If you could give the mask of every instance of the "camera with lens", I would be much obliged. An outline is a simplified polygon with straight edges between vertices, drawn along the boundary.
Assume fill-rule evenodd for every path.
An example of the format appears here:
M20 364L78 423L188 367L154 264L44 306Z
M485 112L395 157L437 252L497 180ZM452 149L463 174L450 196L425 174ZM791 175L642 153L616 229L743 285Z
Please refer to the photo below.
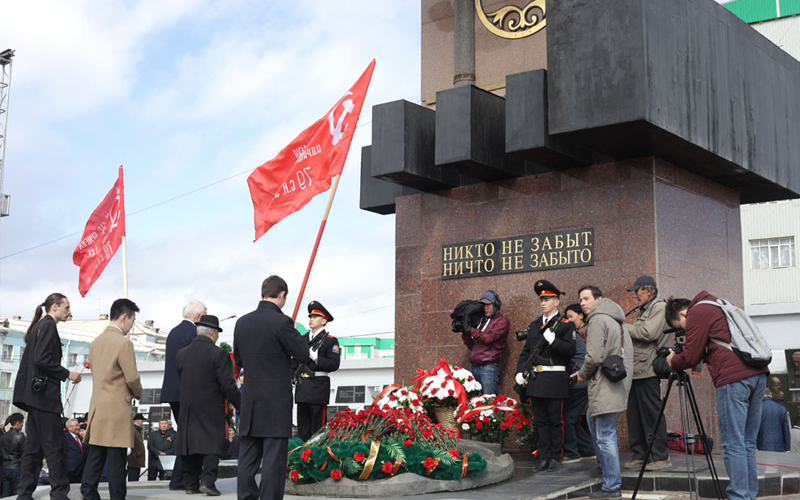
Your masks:
M32 389L36 392L40 392L44 390L47 382L47 378L45 376L44 378L38 377L33 377Z
M669 377L672 370L666 359L670 354L671 349L677 354L681 353L683 351L684 343L679 341L685 334L685 330L678 328L670 328L663 331L665 335L675 334L675 341L673 347L662 347L657 349L657 357L653 362L652 367L657 377L665 379Z
M521 342L526 340L528 337L528 331L526 330L522 330L524 331L519 331L515 332L515 334L516 340Z

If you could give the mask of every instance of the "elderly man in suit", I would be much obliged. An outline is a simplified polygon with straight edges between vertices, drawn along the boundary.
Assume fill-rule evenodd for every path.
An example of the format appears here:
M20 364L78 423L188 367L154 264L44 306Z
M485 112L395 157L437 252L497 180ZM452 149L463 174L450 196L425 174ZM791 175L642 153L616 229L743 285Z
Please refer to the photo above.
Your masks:
M93 378L93 389L87 419L87 429L84 444L90 447L82 478L81 491L84 500L100 500L97 487L107 459L109 492L111 500L124 500L126 496L126 476L127 448L134 448L134 431L131 416L132 410L131 403L133 399L141 399L142 387L136 364L135 354L132 342L126 337L133 326L139 308L130 299L117 299L111 306L109 327L91 343L89 357Z
M177 353L177 369L181 379L181 413L179 419L179 432L175 452L182 457L183 476L187 494L202 492L210 496L219 496L220 492L215 486L219 461L223 453L227 434L224 402L226 398L238 409L241 397L228 364L229 359L225 352L216 345L221 330L217 316L203 315L197 323L197 336L190 344Z
M298 363L305 363L309 356L308 346L295 329L292 319L281 312L287 300L288 286L280 276L270 276L261 285L261 301L256 310L243 316L237 321L234 332L234 355L236 364L247 370L247 382L242 393L239 430L241 438L238 468L237 492L238 500L269 499L282 499L284 495L288 439L291 435L292 415L291 360L295 358ZM255 476L259 465L263 460L260 486L256 485Z
M43 457L47 459L51 483L50 496L51 500L66 500L70 488L65 457L65 441L62 429L61 414L63 410L60 391L62 382L68 379L76 383L81 382L81 374L72 372L61 366L62 353L61 342L56 325L70 317L70 303L65 295L54 293L49 295L43 303L37 306L34 317L24 338L27 345L21 360L13 391L13 405L28 412L26 431L27 436L21 460L17 499L31 500L37 485Z
M180 404L181 384L177 369L176 355L179 350L189 345L197 335L196 323L202 315L206 314L207 308L201 301L191 300L183 309L183 321L171 330L168 336L166 344L164 377L160 397L161 403L168 403L172 410L173 417L177 423L180 416ZM169 486L170 491L184 489L181 460L179 456L176 460Z
M84 445L79 433L79 422L75 419L69 419L66 423L67 432L65 434L67 455L67 467L69 478L71 484L80 484L88 451L88 445Z

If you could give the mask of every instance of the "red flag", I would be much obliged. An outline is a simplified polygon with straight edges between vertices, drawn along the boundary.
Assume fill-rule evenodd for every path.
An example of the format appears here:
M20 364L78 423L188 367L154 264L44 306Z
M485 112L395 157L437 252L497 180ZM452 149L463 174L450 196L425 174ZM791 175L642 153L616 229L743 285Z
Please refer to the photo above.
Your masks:
M118 249L125 234L124 192L123 183L123 169L120 165L118 179L101 203L91 215L87 223L80 243L75 250L73 256L73 263L80 267L79 280L79 290L82 297L86 295L91 287L101 274Z
M328 113L306 129L272 159L258 167L247 179L254 207L255 241L282 219L305 206L314 196L329 189L334 176L341 174L371 78L375 64L374 58L368 67L354 85L331 109Z

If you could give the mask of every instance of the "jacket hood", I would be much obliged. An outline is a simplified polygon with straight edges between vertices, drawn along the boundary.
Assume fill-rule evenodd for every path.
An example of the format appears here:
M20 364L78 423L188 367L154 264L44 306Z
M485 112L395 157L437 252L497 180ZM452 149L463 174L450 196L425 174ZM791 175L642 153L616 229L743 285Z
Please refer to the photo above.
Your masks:
M617 322L622 323L624 322L625 316L623 309L619 305L608 298L601 298L593 307L587 316L587 322L592 320L591 319L595 316L603 314L609 316Z
M697 294L691 302L689 307L692 307L698 303L698 302L707 300L714 301L718 300L717 297L704 290Z

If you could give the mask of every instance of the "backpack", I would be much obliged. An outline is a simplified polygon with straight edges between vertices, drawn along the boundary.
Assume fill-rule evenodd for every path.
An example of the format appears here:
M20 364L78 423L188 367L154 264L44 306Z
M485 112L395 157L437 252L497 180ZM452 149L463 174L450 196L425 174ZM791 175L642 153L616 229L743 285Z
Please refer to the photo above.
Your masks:
M696 303L714 305L721 308L726 317L731 335L731 343L727 343L709 337L709 340L732 351L746 364L755 368L766 368L772 360L772 352L766 340L761 333L759 329L752 320L743 310L723 299L716 301L700 301Z

